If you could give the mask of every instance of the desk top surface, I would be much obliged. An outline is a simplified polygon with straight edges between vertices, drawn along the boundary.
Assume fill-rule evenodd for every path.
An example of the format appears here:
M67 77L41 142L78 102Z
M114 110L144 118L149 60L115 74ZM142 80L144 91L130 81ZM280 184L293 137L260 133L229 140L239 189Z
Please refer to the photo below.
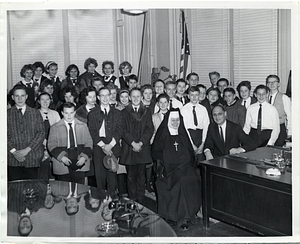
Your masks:
M26 180L22 181L8 182L8 203L7 226L7 236L19 236L18 228L20 217L28 210L33 228L28 236L35 237L99 237L96 227L105 221L103 217L103 212L107 213L108 209L107 201L109 194L105 191L89 186L67 182L38 180ZM133 227L138 227L135 233L124 232L120 231L113 236L117 237L128 236L142 236L177 236L172 228L162 219L156 214L139 204L135 203L141 211L142 215L134 215ZM68 215L66 210L67 202L70 197L74 197L70 192L74 193L79 207L78 213L72 215ZM88 201L97 199L99 208L92 208ZM53 206L50 204L49 195L53 196ZM146 215L150 217L146 220L142 219ZM123 199L124 201L133 202L128 199ZM51 188L51 192L49 192L49 184Z
M266 169L269 168L276 167L274 166L263 163L263 159L271 159L273 154L280 152L280 149L271 147L262 147L264 148L259 148L253 151L239 154L235 155L228 155L210 160L202 161L199 162L200 164L213 167L220 168L225 170L237 172L239 173L251 175L270 180L279 182L290 185L292 184L292 178L291 180L292 175L290 171L286 170L279 176L268 176L266 173Z

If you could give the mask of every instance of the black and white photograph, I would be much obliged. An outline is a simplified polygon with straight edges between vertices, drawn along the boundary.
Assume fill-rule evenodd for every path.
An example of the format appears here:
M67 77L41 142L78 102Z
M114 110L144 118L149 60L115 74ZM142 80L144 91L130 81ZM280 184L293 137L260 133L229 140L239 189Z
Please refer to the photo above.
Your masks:
M61 2L50 1L46 2L0 2L1 111L2 123L0 135L4 142L1 147L1 242L79 242L83 243L118 242L192 242L203 243L300 242L299 235L299 32L299 1L229 2L127 1Z

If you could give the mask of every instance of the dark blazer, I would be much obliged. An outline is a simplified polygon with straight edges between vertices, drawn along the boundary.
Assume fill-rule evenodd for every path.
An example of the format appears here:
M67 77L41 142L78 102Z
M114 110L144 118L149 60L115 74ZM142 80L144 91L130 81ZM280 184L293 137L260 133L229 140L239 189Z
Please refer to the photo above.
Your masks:
M219 131L218 125L215 123L211 123L209 126L206 139L204 146L204 150L209 149L214 157L219 157L224 155L228 155L230 149L235 148L241 147L247 151L255 150L256 146L252 139L247 135L239 125L227 120L225 139L225 145L221 141L221 137Z
M206 108L210 121L211 122L213 122L212 113L212 109L210 104L207 98L206 98L199 103L202 105Z
M80 80L79 87L80 92L85 88L89 86L92 86L93 81L95 77L102 77L96 70L94 74L92 74L87 71L85 72L79 76L79 82Z
M176 94L174 97L181 102L182 102L183 105L188 104L186 103L190 102L190 99L189 99L187 94L184 95L184 101L185 101L183 104L182 99L180 99Z
M119 79L120 84L120 88L121 90L125 89L129 89L128 82L128 75L124 80L124 76L120 76Z
M87 112L86 105L87 104L84 104L80 106L76 111L75 117L79 120L85 123L87 123L87 119L89 112L88 110ZM93 110L99 107L100 106L96 104L96 106L91 110Z
M92 137L94 147L98 147L98 143L102 140L105 144L107 144L111 142L112 138L114 138L116 142L116 144L112 149L113 152L116 157L120 156L121 152L120 144L119 142L121 138L123 132L122 125L122 117L120 111L116 109L112 106L110 106L110 110L105 121L105 130L106 136L104 139L99 137L99 131L102 125L104 117L105 116L101 109L101 107L99 106L88 113L88 117L87 122L90 133Z
M133 109L131 102L121 111L123 119L122 154L120 160L120 164L129 165L144 164L152 162L150 147L150 140L154 132L154 128L152 120L152 116L150 110L141 103L137 114ZM135 142L137 143L141 141L143 144L142 148L140 152L134 152L130 143Z
M61 90L62 90L66 87L72 87L74 86L72 81L71 80L69 76L67 77L65 77L67 78L63 80L61 84ZM80 94L81 90L80 89L81 80L78 76L77 78L77 81L75 83L75 88L78 94Z

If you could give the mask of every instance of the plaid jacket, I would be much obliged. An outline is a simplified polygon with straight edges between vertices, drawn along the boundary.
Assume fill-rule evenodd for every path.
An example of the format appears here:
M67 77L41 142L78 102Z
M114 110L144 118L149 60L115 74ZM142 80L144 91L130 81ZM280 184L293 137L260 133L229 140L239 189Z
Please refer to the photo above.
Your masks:
M40 112L36 109L26 106L26 109L24 115L14 106L7 110L7 144L8 166L25 166L26 168L33 167L39 167L44 153L44 149L42 143L45 137L45 130L43 120ZM10 151L14 148L17 150L25 149L26 147L30 147L31 151L27 154L25 162L18 162Z

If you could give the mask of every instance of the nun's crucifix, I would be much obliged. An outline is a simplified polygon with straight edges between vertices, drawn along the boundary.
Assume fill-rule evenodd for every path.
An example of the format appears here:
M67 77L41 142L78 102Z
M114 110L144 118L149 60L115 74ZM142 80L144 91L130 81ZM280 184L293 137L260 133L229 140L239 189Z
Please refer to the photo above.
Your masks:
M173 145L175 146L175 150L178 151L178 144L176 140Z

